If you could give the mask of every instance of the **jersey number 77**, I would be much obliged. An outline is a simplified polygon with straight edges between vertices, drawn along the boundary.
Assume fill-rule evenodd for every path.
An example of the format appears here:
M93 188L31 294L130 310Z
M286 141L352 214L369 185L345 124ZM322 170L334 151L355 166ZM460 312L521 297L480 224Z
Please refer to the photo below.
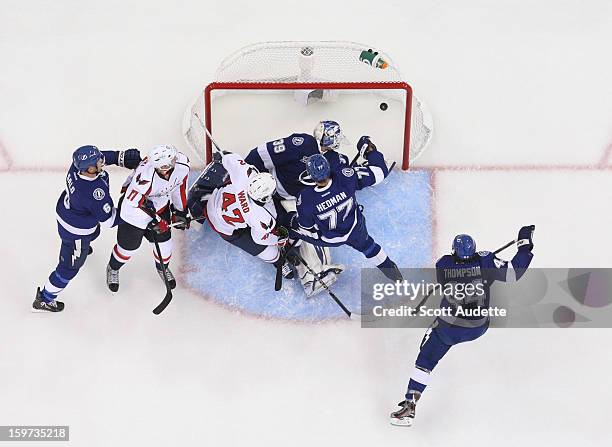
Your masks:
M317 218L321 221L329 220L328 225L329 229L332 230L336 229L338 222L338 217L339 215L342 221L346 220L350 212L353 208L353 197L346 201L338 205L330 210L323 213L317 215Z

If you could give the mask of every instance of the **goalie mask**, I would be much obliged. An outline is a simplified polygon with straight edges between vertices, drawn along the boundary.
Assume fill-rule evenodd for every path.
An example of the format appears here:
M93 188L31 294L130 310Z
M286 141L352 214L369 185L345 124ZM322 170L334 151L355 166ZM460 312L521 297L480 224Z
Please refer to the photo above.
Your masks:
M321 148L326 147L332 150L338 150L341 144L349 144L348 140L342 132L339 124L335 121L321 121L315 128L313 134L318 143Z
M178 151L173 145L161 145L153 147L148 155L148 160L153 164L154 168L164 171L168 171L174 167Z
M250 198L255 201L261 203L266 203L270 201L276 190L276 182L273 176L268 173L258 173L251 177L247 192Z

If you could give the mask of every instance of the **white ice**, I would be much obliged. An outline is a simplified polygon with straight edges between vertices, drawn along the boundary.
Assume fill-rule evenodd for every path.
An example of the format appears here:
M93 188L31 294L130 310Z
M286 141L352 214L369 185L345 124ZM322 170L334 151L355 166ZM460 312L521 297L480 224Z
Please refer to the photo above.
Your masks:
M609 51L612 34L612 4L605 1L372 1L246 2L110 0L104 2L3 0L0 7L0 182L5 209L1 222L4 295L0 316L0 425L62 424L71 426L71 446L246 445L417 445L421 446L608 445L611 437L607 413L612 395L609 347L612 331L604 329L492 330L476 342L456 347L441 361L419 406L415 427L406 430L389 426L386 417L403 395L423 330L364 330L345 320L311 325L261 319L230 311L179 286L172 305L158 318L149 312L164 295L146 248L122 272L121 294L109 295L102 275L115 235L108 230L95 242L95 253L62 296L68 307L59 316L29 313L35 287L42 284L57 260L58 241L53 211L73 149L85 143L107 148L146 147L164 141L184 147L180 125L185 106L212 77L222 57L250 42L269 40L353 40L374 44L392 55L417 93L430 107L436 124L432 144L414 168L434 169L435 226L433 258L445 253L454 233L471 232L481 248L494 248L511 239L522 224L537 224L535 267L607 267L610 247L612 177L605 153L612 140L612 94ZM110 168L113 190L116 195L126 171ZM370 130L367 123L353 134L388 131L382 123Z

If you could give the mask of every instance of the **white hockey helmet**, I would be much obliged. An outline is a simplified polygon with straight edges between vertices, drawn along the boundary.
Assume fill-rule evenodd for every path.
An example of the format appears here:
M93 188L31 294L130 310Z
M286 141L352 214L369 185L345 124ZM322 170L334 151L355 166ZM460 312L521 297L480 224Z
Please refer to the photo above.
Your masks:
M258 202L265 203L269 202L276 190L276 182L273 176L268 173L257 173L251 177L247 192L250 198Z
M171 169L174 167L178 151L175 146L171 145L159 145L152 148L148 155L149 162L150 161L156 169L167 170Z

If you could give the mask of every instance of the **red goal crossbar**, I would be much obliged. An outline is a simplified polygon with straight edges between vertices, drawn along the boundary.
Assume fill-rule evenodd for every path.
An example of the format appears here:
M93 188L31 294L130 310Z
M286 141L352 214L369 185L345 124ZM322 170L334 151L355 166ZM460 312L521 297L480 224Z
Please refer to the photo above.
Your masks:
M409 167L410 134L411 130L412 98L412 89L409 84L402 82L319 82L297 83L240 82L239 82L214 82L207 85L204 91L205 125L212 135L211 95L213 90L313 90L317 89L330 90L404 90L406 94L404 123L403 142L402 169L406 171ZM212 159L212 143L206 134L206 160L208 164Z

